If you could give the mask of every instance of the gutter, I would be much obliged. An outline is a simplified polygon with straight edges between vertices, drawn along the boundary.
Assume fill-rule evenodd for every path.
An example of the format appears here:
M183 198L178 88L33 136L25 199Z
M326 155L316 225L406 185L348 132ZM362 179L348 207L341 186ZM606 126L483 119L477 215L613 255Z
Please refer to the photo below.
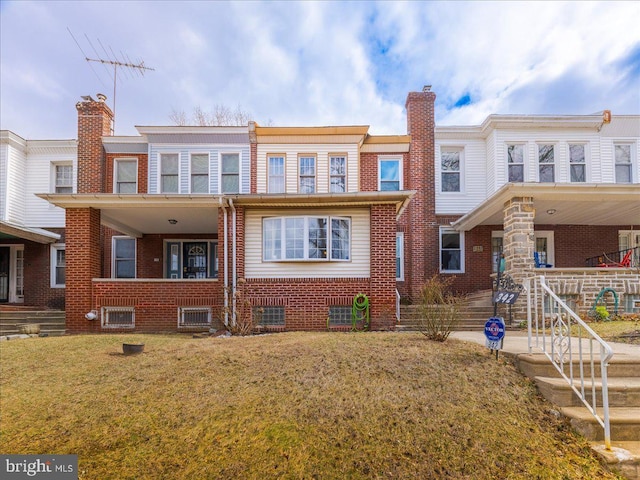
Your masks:
M232 325L236 326L236 299L237 277L237 263L236 259L237 251L237 218L236 209L233 203L233 200L229 198L228 200L232 213L232 283L232 287L231 291L232 297Z

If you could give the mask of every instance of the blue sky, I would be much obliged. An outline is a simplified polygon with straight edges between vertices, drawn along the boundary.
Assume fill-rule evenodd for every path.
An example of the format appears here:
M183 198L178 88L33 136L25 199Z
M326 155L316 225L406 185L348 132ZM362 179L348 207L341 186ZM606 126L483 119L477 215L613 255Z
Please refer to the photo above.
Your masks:
M640 114L640 2L297 2L102 2L0 1L0 126L28 139L76 138L76 103L82 95L105 93L111 106L113 98L112 71L99 64L87 62L81 49L90 57L129 59L156 69L142 76L123 71L118 75L116 95L116 135L136 135L135 125L168 125L174 108L190 114L196 105L207 111L217 103L248 111L256 121L280 126L370 124L372 134L405 134L406 128L404 105L407 93L429 84L437 95L436 118L438 125L480 124L488 114L587 114L609 109L615 114Z

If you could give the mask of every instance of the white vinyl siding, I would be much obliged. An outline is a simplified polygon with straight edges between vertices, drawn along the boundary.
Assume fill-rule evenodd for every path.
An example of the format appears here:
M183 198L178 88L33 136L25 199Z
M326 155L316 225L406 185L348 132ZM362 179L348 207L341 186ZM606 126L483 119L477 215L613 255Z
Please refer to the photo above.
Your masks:
M247 209L245 213L245 236L246 240L245 253L245 278L368 278L370 274L370 216L369 209L346 209L342 210L330 209L298 209L290 208L277 210L265 209ZM351 238L350 243L351 259L347 261L317 261L287 262L263 261L263 220L275 217L330 217L334 219L351 218Z
M299 156L314 156L316 173L315 188L316 193L330 193L330 157L335 156L337 152L346 158L346 192L357 192L359 187L359 157L357 144L257 144L257 193L271 193L268 187L269 176L267 158L271 156L283 157L285 170L284 174L285 186L284 193L299 193Z
M466 140L464 142L453 144L440 143L436 145L436 167L435 184L436 192L442 192L441 157L443 151L459 151L461 155L460 178L461 191L440 193L436 194L436 213L441 214L459 214L467 212L485 199L487 188L487 179L484 173L486 169L486 146L484 141ZM465 172L471 172L467 176Z

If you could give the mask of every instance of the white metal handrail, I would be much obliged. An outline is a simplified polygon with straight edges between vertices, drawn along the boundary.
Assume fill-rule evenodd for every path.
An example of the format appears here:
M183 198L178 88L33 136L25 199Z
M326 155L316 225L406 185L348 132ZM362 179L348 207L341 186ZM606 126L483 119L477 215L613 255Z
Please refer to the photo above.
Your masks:
M400 310L400 303L401 297L399 292L396 288L395 292L396 294L396 322L399 322L400 320L401 311Z
M546 283L544 275L526 279L527 295L528 345L530 354L533 348L539 348L547 357L604 430L605 449L611 450L607 371L609 361L613 355L613 349L599 336L560 298L556 295ZM602 405L598 405L595 365L599 353ZM601 408L601 414L597 412ZM589 371L587 376L587 366Z

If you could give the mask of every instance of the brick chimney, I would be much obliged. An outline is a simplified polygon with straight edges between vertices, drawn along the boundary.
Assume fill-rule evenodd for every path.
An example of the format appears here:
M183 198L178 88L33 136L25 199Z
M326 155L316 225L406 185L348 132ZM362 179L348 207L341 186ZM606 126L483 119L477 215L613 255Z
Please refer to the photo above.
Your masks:
M100 193L104 191L104 156L101 137L113 135L112 127L113 113L105 102L106 96L99 93L97 101L89 96L84 96L82 101L75 104L78 112L78 170L77 193Z
M406 213L410 227L406 232L412 237L406 241L407 248L404 255L411 260L406 264L409 284L409 295L414 300L418 298L421 285L438 270L439 260L439 229L436 221L435 208L435 121L434 106L436 95L430 91L431 86L425 86L421 92L409 92L405 105L407 113L407 133L411 136L409 162L406 188L417 192L413 198Z

